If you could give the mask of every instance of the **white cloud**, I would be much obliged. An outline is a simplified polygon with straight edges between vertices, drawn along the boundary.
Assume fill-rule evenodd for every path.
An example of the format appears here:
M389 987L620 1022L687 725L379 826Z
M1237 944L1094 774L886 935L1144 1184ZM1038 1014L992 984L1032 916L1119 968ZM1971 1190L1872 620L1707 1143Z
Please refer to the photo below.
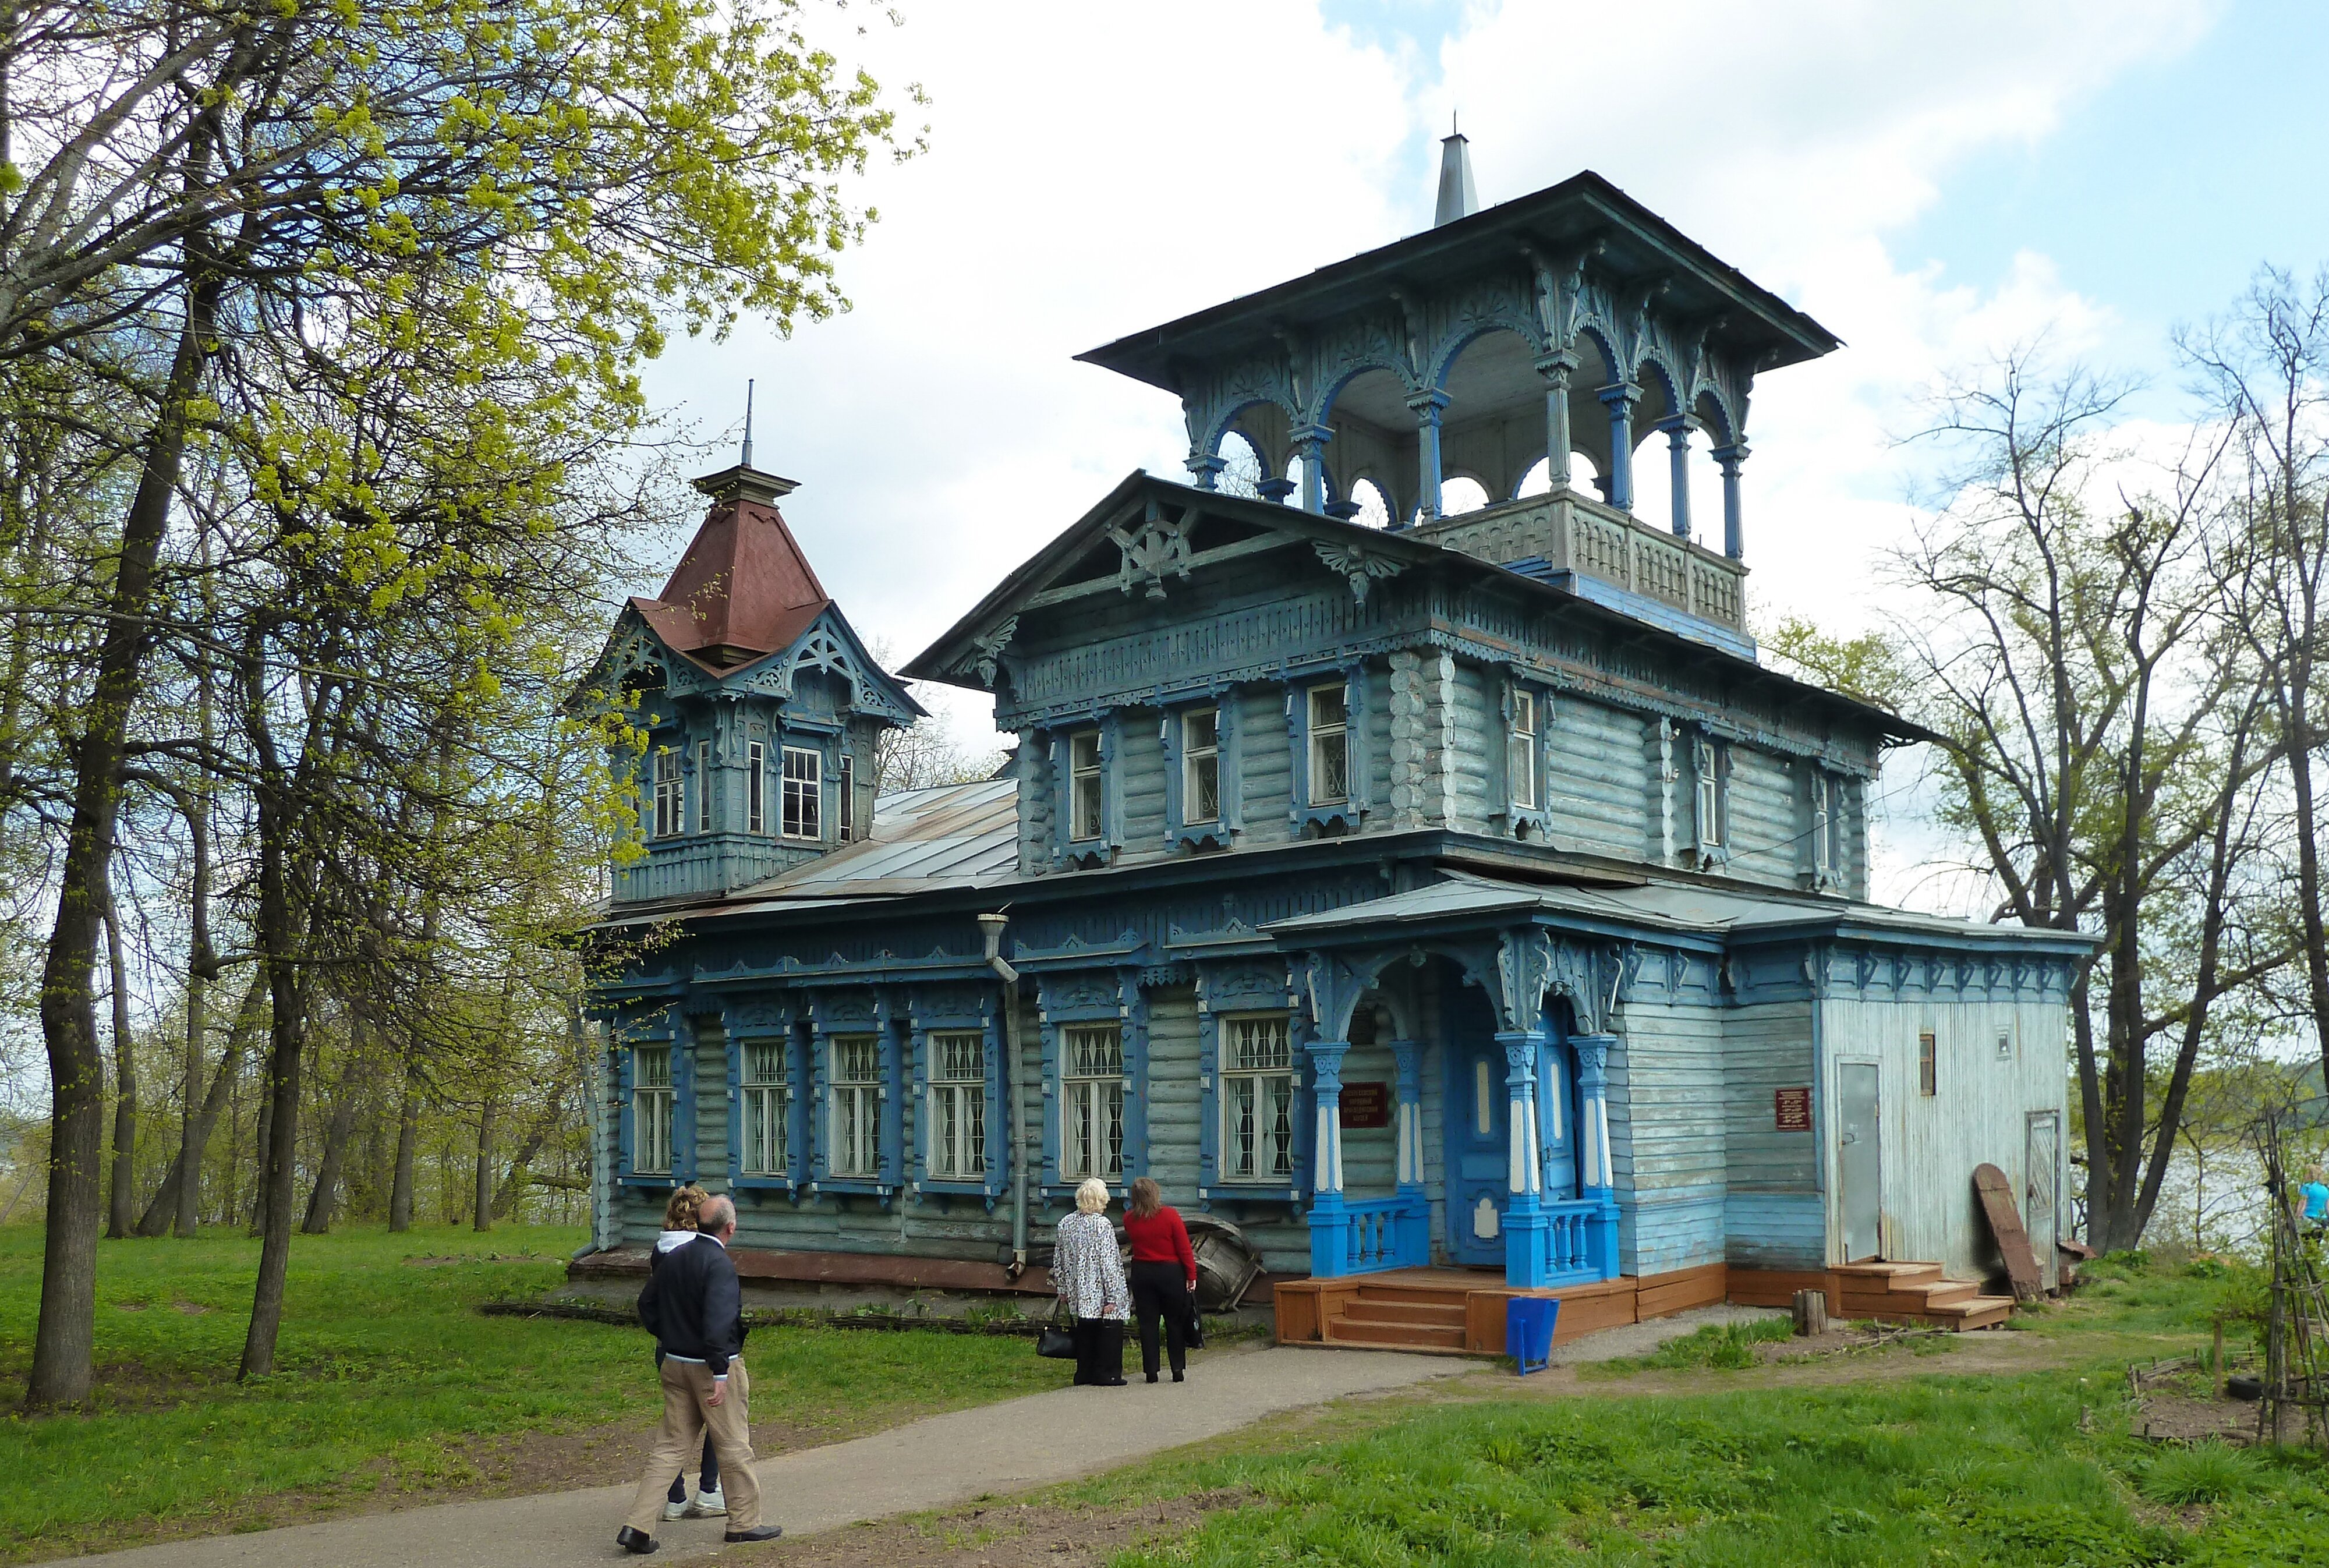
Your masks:
M1888 250L1887 238L1934 206L1953 167L1985 147L2036 143L2119 72L2189 48L2222 8L2179 0L2073 4L1671 3L1653 12L1517 0L1468 7L1437 47L1378 48L1304 4L925 4L853 43L884 82L920 81L930 94L931 153L864 183L883 219L842 269L855 311L782 341L749 324L726 345L681 344L650 378L651 394L713 430L734 422L746 375L759 377L759 461L802 482L785 510L829 587L867 634L915 651L1136 465L1179 477L1186 437L1168 396L1070 360L1073 353L1385 241L1429 221L1430 142L1459 107L1486 202L1512 198L1591 166L1844 337L1846 351L1766 379L1749 426L1749 555L1759 600L1848 621L1872 554L1905 526L1895 449L1909 392L1947 367L2050 327L2058 348L2103 344L2114 319L2039 255L2019 255L2001 279L1956 279Z

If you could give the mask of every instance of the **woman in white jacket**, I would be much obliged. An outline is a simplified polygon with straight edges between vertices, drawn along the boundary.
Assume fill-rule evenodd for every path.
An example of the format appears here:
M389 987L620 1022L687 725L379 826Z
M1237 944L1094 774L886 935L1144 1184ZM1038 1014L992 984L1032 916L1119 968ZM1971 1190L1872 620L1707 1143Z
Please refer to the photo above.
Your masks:
M1077 1212L1059 1222L1051 1275L1061 1303L1074 1316L1073 1337L1077 1352L1075 1382L1077 1385L1125 1386L1122 1362L1124 1331L1131 1299L1112 1224L1105 1214L1110 1194L1105 1183L1097 1177L1085 1180L1076 1193Z

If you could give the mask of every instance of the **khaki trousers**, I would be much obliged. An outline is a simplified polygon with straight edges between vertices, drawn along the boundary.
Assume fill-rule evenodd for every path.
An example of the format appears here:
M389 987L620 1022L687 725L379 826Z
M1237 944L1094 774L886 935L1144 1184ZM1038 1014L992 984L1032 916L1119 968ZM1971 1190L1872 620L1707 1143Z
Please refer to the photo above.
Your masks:
M741 1358L731 1360L723 1401L717 1408L703 1403L715 1384L706 1366L666 1357L661 1363L664 1415L627 1521L628 1526L651 1535L662 1512L671 1478L697 1459L707 1429L719 1464L728 1510L726 1531L731 1534L749 1531L761 1525L759 1489L752 1467L753 1454L749 1431L749 1378Z

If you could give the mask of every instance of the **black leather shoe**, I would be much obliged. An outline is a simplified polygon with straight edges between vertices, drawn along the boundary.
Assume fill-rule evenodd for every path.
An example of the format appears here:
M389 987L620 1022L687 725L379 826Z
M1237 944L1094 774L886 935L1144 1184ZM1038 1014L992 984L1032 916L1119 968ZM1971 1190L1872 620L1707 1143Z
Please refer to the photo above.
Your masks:
M619 1529L616 1539L619 1547L634 1554L647 1554L657 1551L659 1544L655 1538L631 1526L626 1525Z
M1120 1376L1111 1379L1102 1380L1098 1386L1127 1386L1127 1380Z
M1175 1370L1172 1374L1172 1381L1176 1384L1184 1383L1184 1374L1183 1371Z
M1153 1385L1158 1382L1158 1376L1156 1373L1151 1372L1145 1374L1146 1382Z
M744 1544L762 1542L777 1539L783 1535L782 1527L778 1525L765 1525L748 1531L726 1533L723 1540L728 1544Z

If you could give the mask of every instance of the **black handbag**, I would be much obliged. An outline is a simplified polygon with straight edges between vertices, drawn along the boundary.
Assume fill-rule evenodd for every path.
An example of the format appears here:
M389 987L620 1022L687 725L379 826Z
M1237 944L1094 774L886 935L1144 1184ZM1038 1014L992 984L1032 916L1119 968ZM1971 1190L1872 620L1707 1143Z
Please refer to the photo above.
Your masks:
M1070 1327L1065 1319L1065 1314L1061 1311L1042 1327L1039 1333L1036 1348L1039 1357L1053 1359L1076 1359L1077 1352Z

